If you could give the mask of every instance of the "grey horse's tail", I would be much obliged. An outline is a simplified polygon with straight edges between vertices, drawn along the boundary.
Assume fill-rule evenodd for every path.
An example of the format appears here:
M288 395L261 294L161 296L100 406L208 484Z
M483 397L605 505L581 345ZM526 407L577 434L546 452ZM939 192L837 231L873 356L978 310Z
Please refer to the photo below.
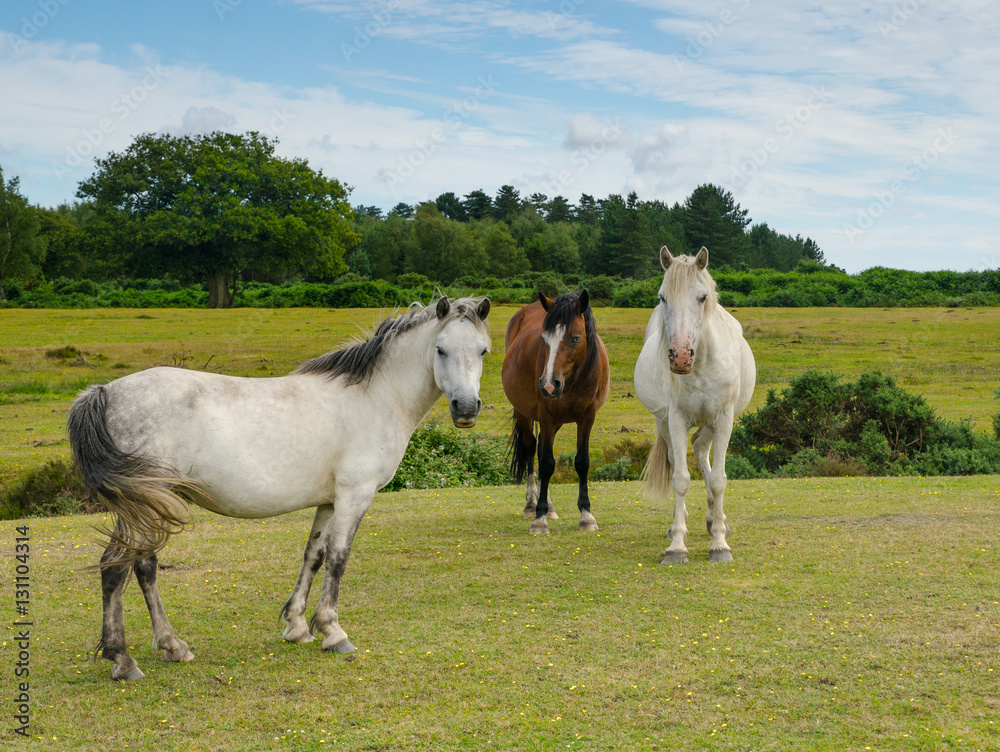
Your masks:
M105 505L117 518L113 528L99 530L111 540L108 550L100 563L101 568L144 559L162 549L171 536L186 527L190 521L188 503L175 492L191 495L199 493L198 487L149 459L120 449L109 431L106 420L107 392L105 386L95 385L84 390L74 402L69 412L68 427L73 458L94 498Z

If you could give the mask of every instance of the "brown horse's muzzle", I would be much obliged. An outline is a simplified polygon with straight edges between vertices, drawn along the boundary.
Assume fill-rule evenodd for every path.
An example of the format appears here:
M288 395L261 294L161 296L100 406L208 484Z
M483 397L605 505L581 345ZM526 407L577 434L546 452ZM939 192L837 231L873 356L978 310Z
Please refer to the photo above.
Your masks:
M563 381L556 379L550 381L543 377L538 381L540 396L545 399L557 399L562 396L564 385Z

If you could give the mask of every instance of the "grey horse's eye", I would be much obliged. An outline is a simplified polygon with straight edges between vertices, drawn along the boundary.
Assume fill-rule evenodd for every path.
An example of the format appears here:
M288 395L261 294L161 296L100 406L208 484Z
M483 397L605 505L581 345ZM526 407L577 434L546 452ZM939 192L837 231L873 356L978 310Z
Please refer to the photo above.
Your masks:
M441 347L437 347L436 350L438 355L443 357L447 357L446 353Z

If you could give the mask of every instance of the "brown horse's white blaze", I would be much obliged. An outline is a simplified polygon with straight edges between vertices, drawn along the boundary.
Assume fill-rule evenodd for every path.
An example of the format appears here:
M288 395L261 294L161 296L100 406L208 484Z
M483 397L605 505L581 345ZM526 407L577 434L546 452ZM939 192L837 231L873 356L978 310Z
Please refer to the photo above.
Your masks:
M698 428L692 439L694 453L705 481L708 504L706 524L712 539L709 552L710 561L731 561L732 553L726 539L729 529L724 510L724 496L727 484L725 457L735 417L747 407L754 389L756 374L754 360L739 323L717 302L716 285L707 271L708 251L703 247L696 257L673 257L664 245L659 256L665 274L659 293L660 300L647 325L644 344L635 368L634 381L637 397L654 416L657 434L645 471L647 494L655 498L666 498L672 485L675 499L673 522L670 529L671 542L661 563L687 562L685 539L687 534L685 498L691 484L686 459L690 428Z
M506 340L507 350L502 370L504 391L514 408L515 425L511 436L512 474L519 482L527 477L525 516L533 518L530 533L548 533L547 519L558 519L548 496L549 481L555 466L553 447L555 433L566 423L577 423L577 451L575 465L579 481L578 507L580 511L580 530L597 530L597 523L591 512L587 484L589 469L589 438L597 411L606 400L610 382L610 373L606 350L596 332L587 292L565 294L554 301L540 294L539 301L523 308L515 314L508 326ZM537 448L540 486L535 485L534 460ZM534 431L535 422L540 427L537 440Z

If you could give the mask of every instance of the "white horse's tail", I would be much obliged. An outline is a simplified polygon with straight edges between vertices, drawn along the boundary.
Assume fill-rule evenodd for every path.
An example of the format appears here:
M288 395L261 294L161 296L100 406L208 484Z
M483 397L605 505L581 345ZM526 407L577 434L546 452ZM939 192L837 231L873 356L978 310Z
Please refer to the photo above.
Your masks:
M657 432L656 438L640 478L645 481L645 488L644 492L647 497L653 499L666 499L671 490L672 476L672 469L669 458L668 446L664 437Z
M107 394L105 386L91 386L81 393L70 409L68 427L73 458L93 496L117 516L114 528L98 530L109 537L111 545L99 565L104 567L143 559L160 550L172 536L190 523L188 503L174 492L202 494L199 488L147 458L126 452L119 448L108 428L106 420Z

